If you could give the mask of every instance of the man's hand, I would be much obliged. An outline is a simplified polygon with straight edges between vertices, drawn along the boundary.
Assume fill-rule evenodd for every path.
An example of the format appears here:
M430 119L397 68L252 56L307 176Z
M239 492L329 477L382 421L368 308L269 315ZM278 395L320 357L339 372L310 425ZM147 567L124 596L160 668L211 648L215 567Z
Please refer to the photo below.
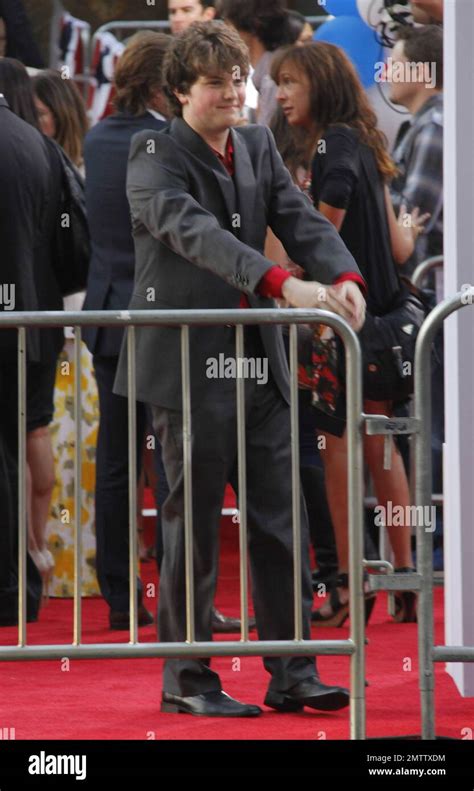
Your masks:
M365 301L357 285L352 281L346 281L336 286L325 286L315 281L307 282L291 277L284 282L282 289L282 294L284 298L291 306L299 308L315 308L334 312L346 320L355 331L361 330L365 319Z
M365 321L366 302L362 293L358 285L353 281L347 280L331 288L337 290L339 297L341 297L351 306L352 312L352 317L349 322L352 328L357 332L361 329Z

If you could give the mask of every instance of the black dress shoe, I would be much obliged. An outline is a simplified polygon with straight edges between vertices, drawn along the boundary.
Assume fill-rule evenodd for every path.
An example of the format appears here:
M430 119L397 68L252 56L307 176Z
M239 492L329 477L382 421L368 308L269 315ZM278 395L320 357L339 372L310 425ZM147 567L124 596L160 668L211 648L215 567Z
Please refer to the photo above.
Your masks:
M126 612L110 610L109 619L110 629L115 630L130 630L130 621L129 612ZM138 626L147 626L154 623L154 619L151 613L147 610L142 603L138 608L137 614Z
M187 697L181 697L163 692L162 699L161 711L168 713L186 713L198 716L221 717L254 717L259 715L263 712L259 706L242 703L234 699L222 691L214 691L198 695Z
M232 633L241 631L241 619L223 615L217 608L213 607L212 612L212 631L216 633ZM248 621L249 625L249 630L255 629L256 623L254 617L249 617Z
M333 711L348 707L350 700L350 694L348 689L341 687L325 685L314 676L302 680L285 692L268 691L264 701L265 705L282 712L296 712L302 710L305 706L323 711Z

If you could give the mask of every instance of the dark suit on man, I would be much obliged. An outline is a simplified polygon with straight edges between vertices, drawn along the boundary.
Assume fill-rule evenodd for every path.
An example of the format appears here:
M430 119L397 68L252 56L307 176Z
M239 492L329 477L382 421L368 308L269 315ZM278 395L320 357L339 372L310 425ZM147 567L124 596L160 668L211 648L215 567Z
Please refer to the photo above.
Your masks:
M135 258L129 206L126 194L126 176L130 141L137 132L148 129L158 131L166 124L147 112L139 117L118 113L103 120L90 130L85 140L86 202L92 246L92 252L84 310L110 310L127 308L133 289ZM112 392L123 334L122 329L84 328L83 337L93 356L100 403L100 421L97 445L96 472L96 535L97 545L96 562L97 574L102 593L112 610L126 613L129 609L128 436L127 399ZM141 465L141 453L147 422L144 403L137 404L138 469ZM142 595L141 583L138 579L139 600Z
M0 95L0 222L1 276L2 288L15 286L14 310L35 312L40 306L35 276L35 270L38 263L38 252L44 249L52 219L53 182L48 149L42 136L38 131L11 112L5 99ZM2 330L0 332L0 584L0 625L16 623L18 603L17 535L18 529L18 445L17 330ZM41 596L41 577L28 555L27 620L36 620ZM27 332L27 359L36 362L40 359L39 331L33 330ZM0 311L6 308L2 297Z
M208 145L181 119L176 119L161 133L144 132L132 140L127 186L131 208L136 251L135 287L129 309L212 308L238 308L244 292L252 309L275 307L274 300L258 296L258 284L272 264L262 255L267 227L271 227L292 258L304 267L312 279L328 284L347 271L359 274L354 261L331 224L315 211L294 184L277 151L272 135L266 127L250 126L231 130L236 175L232 178ZM246 357L268 357L270 373L267 385L246 379L246 422L249 547L257 628L262 639L291 639L294 634L291 505L291 471L288 367L280 327L262 325L245 331ZM236 486L236 418L235 381L206 377L208 359L235 356L235 329L224 326L190 328L194 552L196 640L211 640L211 609L216 584L219 516L224 489L228 479ZM137 397L153 405L154 425L163 448L163 456L171 493L164 506L163 523L165 547L159 593L159 636L162 641L185 641L184 540L180 328L141 327L137 329ZM196 660L172 660L165 663L163 688L167 693L187 697L220 689L219 679L207 662ZM264 665L272 675L271 690L283 691L315 674L314 658L267 658ZM312 599L306 510L301 499L302 513L304 638L309 638ZM126 349L119 362L116 391L126 393Z

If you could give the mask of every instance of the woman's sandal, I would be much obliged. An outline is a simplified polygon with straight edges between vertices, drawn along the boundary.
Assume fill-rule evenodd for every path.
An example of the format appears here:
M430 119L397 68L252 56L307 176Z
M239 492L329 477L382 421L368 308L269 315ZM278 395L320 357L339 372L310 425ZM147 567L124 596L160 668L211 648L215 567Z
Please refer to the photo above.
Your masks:
M395 603L395 614L392 619L397 623L417 623L417 594L413 591L398 591L394 593ZM411 567L402 567L394 569L395 573L413 573L417 570Z
M349 578L347 573L342 573L336 578L334 586L330 589L329 600L332 612L327 615L321 613L321 607L313 611L311 617L312 622L323 626L332 627L342 627L349 616L349 602L341 602L339 596L338 587L349 588ZM368 624L376 599L376 592L369 591L364 593L365 603L365 624ZM364 582L368 580L368 575L364 572Z

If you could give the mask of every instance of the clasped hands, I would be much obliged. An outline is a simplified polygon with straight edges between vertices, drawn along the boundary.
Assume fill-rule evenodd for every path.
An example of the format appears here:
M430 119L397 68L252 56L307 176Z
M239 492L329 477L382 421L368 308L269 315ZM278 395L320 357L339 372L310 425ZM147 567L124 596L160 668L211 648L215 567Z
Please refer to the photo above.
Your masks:
M354 331L358 332L363 326L365 319L366 302L357 284L353 281L348 280L336 285L326 286L315 281L307 282L290 276L283 284L282 291L283 298L293 307L300 308L315 308L334 312L346 320Z

